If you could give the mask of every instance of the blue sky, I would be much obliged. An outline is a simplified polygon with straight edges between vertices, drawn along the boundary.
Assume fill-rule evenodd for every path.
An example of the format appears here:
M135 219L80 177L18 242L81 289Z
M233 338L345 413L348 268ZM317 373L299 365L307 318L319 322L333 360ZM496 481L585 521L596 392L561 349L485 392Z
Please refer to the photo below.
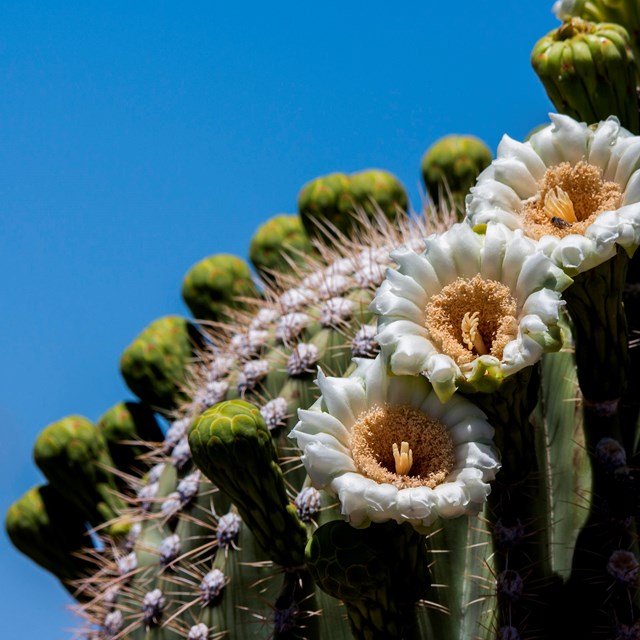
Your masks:
M121 350L152 320L170 313L189 315L179 295L183 276L196 261L219 252L246 257L250 238L260 223L278 213L295 213L297 193L308 180L333 171L352 172L375 166L392 172L403 182L416 209L421 205L420 159L430 144L448 133L473 133L494 149L504 132L518 139L546 120L552 107L528 62L533 44L558 24L549 2L336 2L175 2L0 1L0 298L2 302L0 325L0 512L43 478L32 461L32 445L41 428L68 414L82 414L94 421L116 402L133 398L118 375ZM0 618L5 638L65 640L76 621L65 609L70 601L56 580L12 548L3 530L0 534Z

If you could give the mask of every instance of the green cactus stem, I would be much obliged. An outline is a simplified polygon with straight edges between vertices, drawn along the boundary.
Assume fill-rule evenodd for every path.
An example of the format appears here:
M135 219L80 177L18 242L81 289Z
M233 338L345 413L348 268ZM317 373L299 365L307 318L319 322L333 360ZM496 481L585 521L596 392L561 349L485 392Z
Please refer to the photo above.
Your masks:
M589 124L604 120L612 114L616 114L624 127L635 133L639 133L640 121L637 94L637 69L628 32L618 24L588 22L579 18L568 18L562 25L545 36L535 45L531 57L531 62L549 97L558 111Z
M198 262L188 271L183 280L182 287L182 297L195 319L217 322L230 321L233 309L246 309L250 301L258 296L258 291L252 279L252 275L248 264L240 258L229 254L217 254L208 257Z
M612 589L613 579L608 567L612 555L621 550L633 549L635 535L628 522L637 514L637 483L634 472L627 467L627 454L622 443L634 441L637 425L621 423L619 407L626 390L629 361L627 325L622 300L629 259L627 252L619 248L616 256L592 269L578 275L564 293L574 332L577 374L583 398L585 445L591 463L592 479L590 508L587 520L577 540L573 563L574 570L567 586L571 606L576 612L583 609L590 613L580 618L580 627L586 635L612 618L624 623L632 622L639 610L628 601L635 598L637 589L630 595Z
M536 436L530 418L539 401L540 379L540 365L535 365L524 369L505 379L497 390L491 393L479 393L468 396L487 414L489 423L494 426L496 446L501 453L502 467L492 486L487 512L493 535L496 589L499 611L498 621L501 627L510 626L523 637L553 637L554 622L543 614L555 605L560 594L561 580L552 570L551 561L550 531L547 478L543 472L545 461L540 459L536 449Z

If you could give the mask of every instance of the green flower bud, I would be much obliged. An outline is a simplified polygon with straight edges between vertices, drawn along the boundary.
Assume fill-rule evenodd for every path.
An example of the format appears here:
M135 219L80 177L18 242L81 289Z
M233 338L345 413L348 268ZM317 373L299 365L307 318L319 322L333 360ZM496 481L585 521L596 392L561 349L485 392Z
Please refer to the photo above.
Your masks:
M305 263L308 259L309 254L315 252L303 226L301 218L296 214L281 214L271 218L259 227L252 237L249 252L249 257L253 265L263 279L269 282L273 281L273 273L287 272L290 268L290 263Z
M113 476L108 469L115 468L109 455L105 440L101 433L88 419L81 416L73 415L64 418L47 426L39 435L34 446L34 460L52 486L67 497L81 511L92 524L97 525L116 516L115 508L123 506L114 494L116 488Z
M398 179L389 172L378 169L371 169L355 173L350 176L348 188L341 198L339 203L340 209L346 213L363 210L372 221L380 212L393 221L400 210L406 212L408 208L408 197L404 188Z
M304 185L298 196L298 209L305 231L310 238L318 238L325 241L332 235L326 232L327 228L333 226L344 233L351 227L351 216L343 212L340 207L340 200L349 186L349 177L342 173L333 173L315 179Z
M124 351L120 360L120 371L126 383L134 394L153 408L162 411L170 411L186 398L182 387L185 381L185 367L192 357L194 344L198 343L199 333L186 319L176 316L166 316L154 321L144 329Z
M10 506L6 514L5 523L7 533L14 546L43 568L52 573L73 593L71 581L81 578L92 569L91 565L76 555L79 550L89 545L84 514L52 486L46 485L32 488Z
M96 427L102 434L107 444L111 457L118 468L123 469L136 468L142 470L148 466L138 458L147 451L146 447L134 445L135 441L154 442L160 442L163 438L163 434L154 413L147 405L137 402L121 402L112 407L99 418Z
M571 18L564 21L562 25L538 41L532 52L531 62L549 97L558 111L588 124L592 124L604 120L611 115L616 115L623 126L633 132L639 132L639 116L636 83L636 66L628 32L618 24L588 22L579 18Z
M615 23L625 28L632 37L631 45L634 51L634 56L636 60L640 59L640 8L635 0L630 1L626 0L557 0L553 7L555 13L560 20L575 17L579 17L585 20L598 23Z
M485 143L476 137L468 135L448 135L438 140L428 148L421 161L422 176L429 198L437 205L442 205L449 202L449 194L461 218L464 212L464 198L474 184L477 177L492 161L492 153Z
M192 267L185 276L182 286L182 296L186 304L195 318L200 320L219 321L229 320L229 309L245 309L247 305L243 298L256 298L258 293L252 278L249 266L240 258L227 254L219 254L205 258Z
M189 442L194 462L207 477L234 502L242 519L252 531L259 544L274 562L286 567L301 566L304 561L304 549L306 542L306 528L298 517L295 505L289 502L274 443L264 419L256 407L242 400L230 400L218 404L204 412L189 430Z

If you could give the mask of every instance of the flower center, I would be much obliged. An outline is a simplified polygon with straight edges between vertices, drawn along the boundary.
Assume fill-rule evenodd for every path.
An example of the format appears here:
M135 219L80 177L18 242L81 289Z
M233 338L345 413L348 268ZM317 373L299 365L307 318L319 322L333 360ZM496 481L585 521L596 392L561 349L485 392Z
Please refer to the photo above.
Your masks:
M548 168L539 184L539 192L525 202L521 214L525 223L526 234L534 239L538 239L544 235L552 235L563 237L568 234L583 234L599 214L605 211L618 209L621 201L621 188L616 182L603 181L601 169L581 160L574 167L567 162Z
M351 449L354 461L358 469L362 474L379 483L391 484L401 489L424 486L432 488L444 482L455 464L454 445L445 426L418 410L408 406L393 406L385 405L371 408L359 415L352 429Z
M516 302L507 286L494 280L483 279L479 274L470 279L459 278L442 288L441 292L431 298L425 310L425 326L429 332L429 337L439 350L453 358L458 365L470 363L479 356L489 354L501 360L505 345L516 337L518 325L516 317Z

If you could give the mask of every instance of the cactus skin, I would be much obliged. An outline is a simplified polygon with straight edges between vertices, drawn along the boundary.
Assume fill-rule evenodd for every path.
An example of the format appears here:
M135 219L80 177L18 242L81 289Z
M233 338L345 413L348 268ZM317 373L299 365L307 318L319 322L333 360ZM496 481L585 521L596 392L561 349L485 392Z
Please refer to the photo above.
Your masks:
M474 136L466 135L448 135L438 140L429 147L422 158L421 165L422 178L429 196L436 205L441 206L448 198L449 193L452 197L454 203L458 209L458 216L459 220L464 210L464 198L480 173L490 164L493 158L491 151L484 142Z
M629 36L625 28L617 24L588 22L579 18L571 18L564 21L562 25L539 40L531 53L531 62L549 97L557 110L578 120L593 123L604 120L612 114L616 114L625 128L638 134L640 123L636 85L637 67L634 57Z
M198 262L188 271L183 280L182 287L182 296L185 303L195 318L199 320L220 321L229 321L231 309L243 309L246 305L242 299L256 297L257 290L252 278L250 269L246 262L240 258L229 254L217 254L208 257Z
M315 250L303 226L301 218L298 214L280 214L271 218L257 228L251 240L249 250L249 258L262 280L272 285L278 286L271 274L285 272L294 264L299 264L305 261Z
M185 369L192 356L199 336L195 327L184 318L177 316L165 316L154 321L144 329L124 351L120 360L120 371L127 385L136 396L156 410L168 412L184 401L185 395L181 387L185 382Z

